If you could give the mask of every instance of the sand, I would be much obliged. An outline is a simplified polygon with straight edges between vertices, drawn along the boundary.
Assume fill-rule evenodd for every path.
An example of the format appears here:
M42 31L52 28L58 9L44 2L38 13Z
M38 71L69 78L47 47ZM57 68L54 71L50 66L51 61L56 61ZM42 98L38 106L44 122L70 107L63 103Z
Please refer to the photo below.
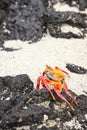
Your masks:
M0 76L5 76L9 75L14 76L20 74L28 74L30 78L34 83L35 86L38 76L40 76L43 71L44 70L46 65L49 65L53 67L57 66L65 70L70 73L71 78L66 78L66 81L68 85L69 89L73 90L74 91L78 94L82 94L83 92L83 90L87 92L87 74L77 74L70 72L66 69L66 63L71 63L87 68L87 38L83 39L60 39L56 39L48 35L46 37L42 38L42 40L36 43L32 44L28 44L28 42L14 41L8 41L5 43L5 47L13 48L16 49L20 49L12 52L0 51Z

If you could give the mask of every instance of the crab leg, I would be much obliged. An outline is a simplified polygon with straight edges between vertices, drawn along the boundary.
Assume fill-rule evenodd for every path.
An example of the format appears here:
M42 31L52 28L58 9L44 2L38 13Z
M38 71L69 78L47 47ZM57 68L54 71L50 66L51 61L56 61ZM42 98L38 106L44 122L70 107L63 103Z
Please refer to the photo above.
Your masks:
M73 107L66 99L61 93L60 95L60 92L57 88L57 87L54 87L54 90L60 98L66 102L74 112L74 108ZM57 86L59 87L61 86Z
M41 75L37 80L36 88L39 89L40 85L41 77Z
M51 91L51 90L48 85L46 81L43 82L44 87L48 90L51 95L54 101L55 100L56 100L52 92Z
M46 73L46 71L45 71L42 73L43 77Z
M69 76L67 77L70 77L69 73L68 73L65 71L56 66L55 69L60 70L67 75Z
M55 99L55 98L48 85L48 83L51 81L47 79L43 76L41 76L37 79L37 83L36 87L38 90L40 86L40 82L41 83L43 87L44 87L48 90L51 95L54 101Z
M73 101L78 107L78 104L74 97L73 97L69 91L66 83L64 81L64 86L63 84L65 91L69 97L73 100Z

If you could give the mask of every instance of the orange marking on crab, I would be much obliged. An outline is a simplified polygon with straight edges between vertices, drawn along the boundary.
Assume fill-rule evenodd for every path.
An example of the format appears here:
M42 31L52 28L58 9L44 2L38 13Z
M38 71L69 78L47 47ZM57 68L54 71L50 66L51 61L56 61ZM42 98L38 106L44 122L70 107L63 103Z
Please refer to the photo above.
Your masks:
M76 105L78 105L77 101L75 99L71 94L68 89L67 85L65 81L65 76L66 74L69 78L70 77L68 73L67 72L63 70L58 67L53 68L47 65L45 70L42 74L42 75L38 77L37 82L36 88L39 89L40 85L40 84L48 90L51 95L54 101L55 99L56 101L55 97L52 92L50 88L50 86L53 86L53 88L57 95L68 104L71 109L74 110L73 106L69 103L65 97L61 94L62 90L63 89L64 89L66 93L73 101Z

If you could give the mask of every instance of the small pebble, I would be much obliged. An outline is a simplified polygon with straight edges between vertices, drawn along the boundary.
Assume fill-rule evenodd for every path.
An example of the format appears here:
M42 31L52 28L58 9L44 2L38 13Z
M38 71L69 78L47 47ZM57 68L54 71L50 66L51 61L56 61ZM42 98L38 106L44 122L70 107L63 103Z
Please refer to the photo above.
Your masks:
M55 125L56 125L56 124L55 120L49 120L46 122L47 126L51 127Z
M66 107L66 103L64 103L66 102L62 103L60 107L62 108L60 109L64 109Z

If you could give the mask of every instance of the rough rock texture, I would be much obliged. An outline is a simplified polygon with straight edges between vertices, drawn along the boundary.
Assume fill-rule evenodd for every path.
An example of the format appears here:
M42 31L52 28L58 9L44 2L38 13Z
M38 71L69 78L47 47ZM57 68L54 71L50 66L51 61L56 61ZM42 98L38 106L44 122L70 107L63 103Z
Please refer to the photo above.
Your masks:
M87 69L86 69L83 67L72 64L68 64L70 63L66 64L66 68L72 72L80 74L84 74L87 73Z
M79 8L81 10L85 10L87 7L87 0L78 0Z
M52 92L54 93L56 98L56 102L53 101L49 93L46 89L37 90L33 90L33 84L32 82L27 75L19 75L14 77L8 76L4 77L0 77L0 130L25 130L28 128L28 130L59 130L57 129L62 130L60 129L67 130L74 130L72 129L79 130L83 130L87 129L87 116L86 118L87 110L87 96L85 95L81 95L77 96L75 93L71 92L73 95L77 97L76 99L78 103L78 106L75 106L74 104L64 92L61 93L67 98L67 100L71 102L75 109L75 111L73 111L56 95L54 91ZM73 125L71 126L68 125L67 122L72 122Z
M0 34L0 45L4 50L5 48L3 46L3 41L6 40L10 40L17 39L15 40L19 39L23 41L28 40L32 40L30 41L35 42L41 39L45 31L45 29L43 15L46 12L47 8L48 2L44 0L18 0L18 2L12 3L7 6L8 12L4 7L4 9L0 11L0 29L1 27ZM3 2L3 5L5 5L6 1L4 4ZM10 0L7 2L11 2ZM0 1L1 3L2 4L2 1Z
M58 38L58 37L63 38L73 38L71 37L78 38L84 38L85 34L85 33L87 26L86 20L87 16L86 14L84 14L73 12L56 12L55 10L51 9L49 9L47 14L45 16L45 21L47 25L47 27L49 31L52 36ZM67 32L62 32L62 29L61 29L64 24L72 26L73 28L75 27L79 29L80 31L80 33L76 33L75 31L75 33L71 31Z
M79 7L79 10L83 11L84 10L87 8L87 0L60 0L60 2L63 1L61 2L66 2L68 5L73 6Z
M4 44L3 40L4 42L4 38L3 35L4 37L3 27L3 23L7 16L9 12L10 5L16 1L17 0L0 0L0 47L3 47L3 42Z
M7 129L5 128L7 124L9 125L13 125L11 124L16 122L14 121L17 121L21 115L20 115L19 111L21 111L22 107L26 107L24 106L23 105L26 100L26 96L28 96L28 94L29 94L32 89L33 91L33 83L26 74L22 75L18 75L14 77L8 76L4 77L0 77L0 128Z
M60 1L54 0L14 0L6 0L8 1L2 0L0 2L0 47L1 47L5 50L4 45L3 45L5 40L15 40L19 39L23 41L27 40L30 43L35 42L41 39L47 31L49 28L51 35L57 38L57 37L70 38L74 37L75 38L84 38L84 37L87 32L86 28L87 26L85 22L87 18L87 15L74 12L54 12L56 11L52 9L54 4L55 4ZM67 24L77 28L79 29L80 33L76 34L71 31L68 30L67 34L61 31L61 25L63 24ZM81 8L85 8L83 4L79 0L81 7ZM66 26L68 25L64 25ZM70 1L69 2L70 4ZM85 4L85 1L84 2Z
M4 38L8 40L11 39L20 39L24 41L25 40L31 40L35 42L36 41L42 37L43 36L44 28L44 20L42 19L44 12L45 14L46 8L44 2L43 2L44 0L21 0L17 3L19 4L12 4L10 7L10 11L6 20L6 24L5 27L8 31L5 34Z

